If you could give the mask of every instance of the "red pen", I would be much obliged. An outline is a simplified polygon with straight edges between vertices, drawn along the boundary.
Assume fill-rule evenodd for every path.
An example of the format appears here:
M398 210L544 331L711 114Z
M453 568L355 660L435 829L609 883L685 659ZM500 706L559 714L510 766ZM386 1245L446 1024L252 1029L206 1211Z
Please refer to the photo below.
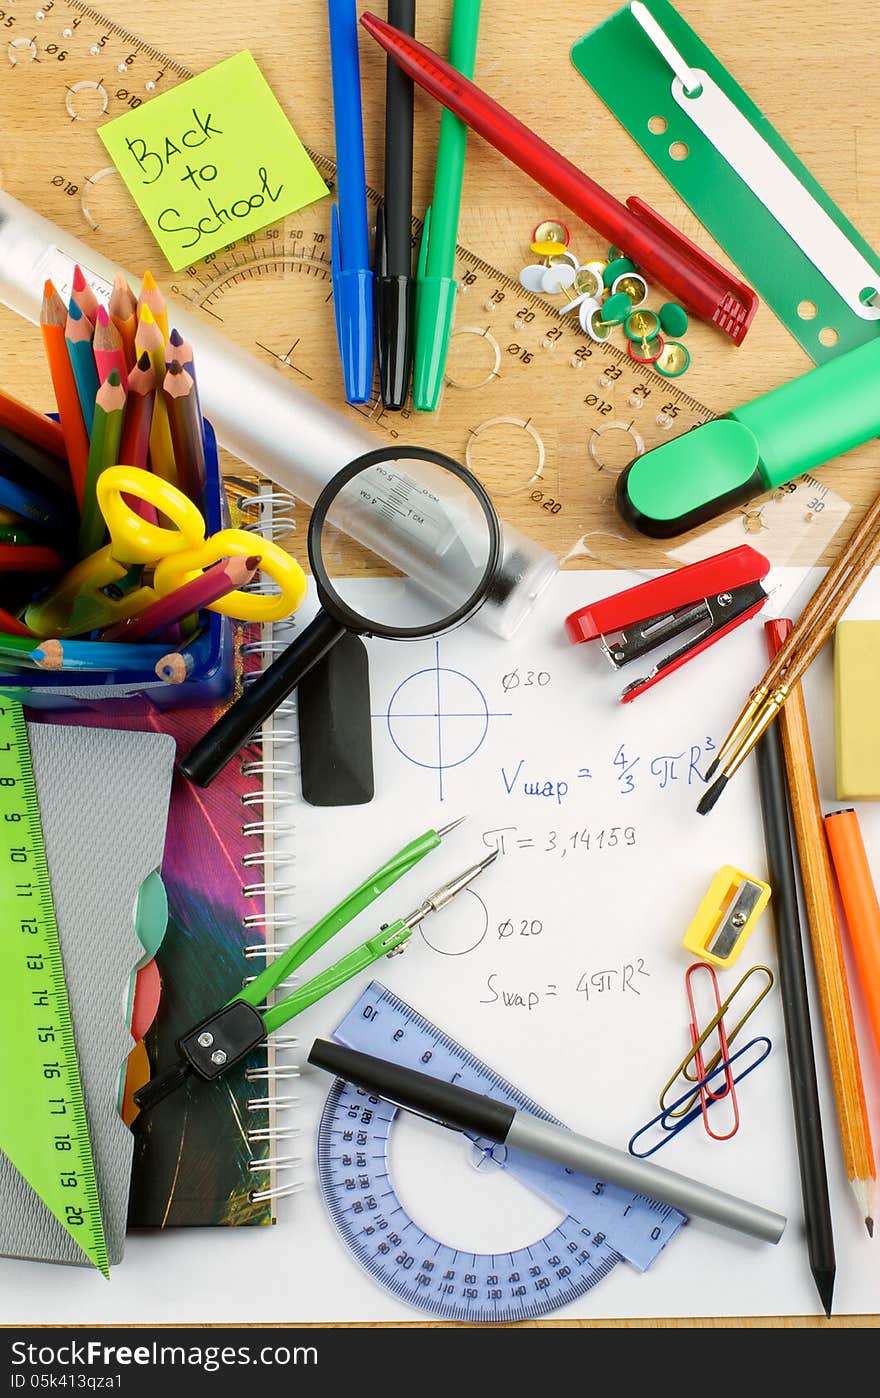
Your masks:
M638 265L645 274L662 284L696 316L711 322L739 344L744 337L758 306L758 295L711 258L640 199L632 196L625 206L430 49L371 13L361 15L361 24L412 79Z

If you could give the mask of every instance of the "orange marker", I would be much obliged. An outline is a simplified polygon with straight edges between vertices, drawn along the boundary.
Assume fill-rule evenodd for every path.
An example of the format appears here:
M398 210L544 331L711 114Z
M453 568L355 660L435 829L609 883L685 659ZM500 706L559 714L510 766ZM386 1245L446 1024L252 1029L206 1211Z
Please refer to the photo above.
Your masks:
M825 828L849 930L851 942L877 1048L880 1053L880 909L857 814L853 809L845 809L825 817Z

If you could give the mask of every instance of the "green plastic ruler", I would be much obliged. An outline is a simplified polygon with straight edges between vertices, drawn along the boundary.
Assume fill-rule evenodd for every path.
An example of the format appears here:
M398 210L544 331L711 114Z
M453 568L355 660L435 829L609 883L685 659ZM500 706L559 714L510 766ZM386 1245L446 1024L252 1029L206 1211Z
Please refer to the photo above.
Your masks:
M0 1148L91 1261L108 1277L109 1267L95 1173L40 818L26 724L22 707L8 700L0 701Z
M816 364L880 335L877 321L861 319L820 273L798 245L672 97L672 71L626 6L575 43L570 54L576 69L669 182ZM880 260L760 110L667 0L644 0L647 8L690 66L705 70L871 265L880 269ZM804 120L815 119L815 109L805 97Z

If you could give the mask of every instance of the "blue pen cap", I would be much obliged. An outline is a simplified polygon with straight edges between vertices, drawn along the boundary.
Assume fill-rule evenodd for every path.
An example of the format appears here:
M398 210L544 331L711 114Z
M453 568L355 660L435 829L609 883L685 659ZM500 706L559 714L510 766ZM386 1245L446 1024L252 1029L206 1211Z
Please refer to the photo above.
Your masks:
M60 709L92 708L103 702L121 703L135 712L149 707L176 708L203 706L221 703L231 695L234 683L234 635L232 621L216 612L206 611L200 614L202 632L186 649L194 661L191 675L182 684L169 684L160 680L151 667L142 671L91 672L74 683L72 673L31 670L6 677L0 673L0 694L35 709ZM216 436L207 419L204 423L206 471L205 499L201 502L208 532L212 534L229 526L229 512L219 464Z
M331 221L331 263L334 310L338 347L342 364L346 400L353 405L370 402L372 389L374 344L373 311L373 271L369 268L344 269L341 258L338 206L333 205Z

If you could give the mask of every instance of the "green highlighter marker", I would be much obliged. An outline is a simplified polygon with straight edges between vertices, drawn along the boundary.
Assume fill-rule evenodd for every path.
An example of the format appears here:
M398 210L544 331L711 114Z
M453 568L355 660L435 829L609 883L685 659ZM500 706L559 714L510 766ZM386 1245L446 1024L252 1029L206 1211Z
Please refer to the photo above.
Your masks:
M617 507L628 524L645 535L664 539L683 533L730 509L818 467L859 444L880 435L880 338L845 353L727 414L651 450L632 462L618 478Z
M466 147L467 129L462 120L444 108L441 119L432 203L426 212L417 270L413 380L414 407L419 411L432 411L436 409L443 381L455 307L457 284L453 277ZM473 78L481 5L481 0L455 0L450 34L449 62L466 77Z

